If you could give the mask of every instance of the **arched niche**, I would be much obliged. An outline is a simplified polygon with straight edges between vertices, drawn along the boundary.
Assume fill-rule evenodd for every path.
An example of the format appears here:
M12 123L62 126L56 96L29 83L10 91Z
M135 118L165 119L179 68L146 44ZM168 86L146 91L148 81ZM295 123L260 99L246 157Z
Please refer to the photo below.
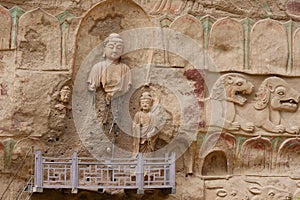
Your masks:
M214 175L211 173L215 172L218 172L217 176L218 175L232 174L233 170L233 166L234 150L236 144L236 140L234 136L230 134L226 133L222 133L218 132L220 133L214 133L208 136L207 137L203 143L203 144L200 151L200 165L199 165L201 172L202 175ZM213 169L214 168L209 169L209 167L216 167Z
M242 70L244 65L244 31L242 25L237 21L233 19L229 18L224 18L215 22L212 27L210 34L209 43L208 49L209 55L217 67L218 71L235 70Z
M17 41L18 45L17 50L17 60L18 68L23 69L36 71L55 70L66 70L65 66L61 66L61 33L60 24L57 18L48 13L41 8L37 8L26 13L20 17L19 21Z
M267 172L270 170L271 166L271 161L272 145L269 139L265 138L263 138L259 136L260 137L257 137L246 140L242 146L240 156L239 160L240 159L241 160L244 171L249 172Z
M278 152L277 163L278 166L282 172L285 172L289 174L291 173L295 173L299 174L300 170L300 139L298 138L291 138L293 139L288 139L282 143L280 147Z
M205 157L204 162L202 169L202 175L206 176L210 176L227 175L228 173L227 158L225 152L220 150L219 151L215 151L211 152Z
M87 56L90 52L93 49L103 41L109 34L114 33L120 33L126 30L151 26L152 24L148 15L138 4L131 0L104 0L92 7L83 17L81 21L77 32L76 41L76 47L74 58L73 70L72 74L73 79L75 79L78 70L83 61ZM102 52L99 52L98 60L91 61L91 66L97 62L102 59ZM128 46L129 44L143 41L128 41L124 40L124 47ZM137 57L141 60L146 57L140 55ZM86 67L86 74L90 71L90 67Z
M9 10L0 5L0 41L0 50L10 49L11 34L12 24L12 19Z
M170 24L170 28L187 36L195 40L199 45L203 46L203 29L202 25L198 19L191 15L187 14L177 18Z
M281 74L285 74L288 60L289 49L288 46L288 38L287 33L284 26L280 22L270 19L265 19L257 22L253 27L251 31L250 38L250 67L251 71L256 72L260 74L270 74L274 73Z
M170 29L172 29L185 35L193 39L203 48L204 35L203 28L201 23L198 19L191 15L187 14L184 15L179 17L174 20L170 25ZM170 55L170 53L168 54L169 58L168 58L171 65L172 66L179 66L183 67L187 65L189 61L185 61L177 55ZM199 59L200 57L204 58L203 55L199 55ZM166 43L168 42L167 40Z

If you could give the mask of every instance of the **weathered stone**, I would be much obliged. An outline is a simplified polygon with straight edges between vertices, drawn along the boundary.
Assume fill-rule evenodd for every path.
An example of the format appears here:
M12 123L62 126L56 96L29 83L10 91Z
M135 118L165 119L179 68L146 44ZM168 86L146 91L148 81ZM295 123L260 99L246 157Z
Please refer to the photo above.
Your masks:
M298 0L288 0L286 6L286 11L289 16L295 20L299 21L300 19L300 1Z
M5 171L9 170L11 166L11 162L12 154L14 146L16 143L16 141L14 139L10 138L6 139L3 142L5 154L4 169Z
M12 26L11 43L11 48L13 49L17 47L17 39L18 27L19 19L24 12L22 9L17 6L14 6L14 7L10 9L10 11L12 19Z
M48 120L50 112L52 108L52 102L55 101L56 95L60 89L63 84L65 84L68 79L68 73L63 74L40 72L33 72L23 71L19 70L16 75L17 77L14 86L15 95L14 96L17 100L15 103L14 120L15 134L19 134L35 136L39 137L45 135L50 129L48 125ZM31 87L27 87L27 85L31 85Z
M19 21L18 38L18 55L17 60L19 69L23 69L36 71L55 70L67 70L66 66L61 66L61 33L59 21L53 16L47 13L39 8L28 12L21 16Z
M11 32L12 24L12 20L10 14L10 12L2 6L0 4L0 22L1 20L0 29L0 38L1 36L0 45L0 50L10 49Z
M210 34L208 50L210 56L219 71L235 70L238 71L243 69L244 63L244 32L242 26L237 21L227 18L216 21L213 25Z
M272 145L269 139L260 137L258 138L253 138L246 141L243 145L241 151L241 158L243 158L242 162L243 164L244 171L251 172L261 173L265 172L266 173L270 170L271 166Z
M198 19L190 15L184 15L177 18L170 24L170 28L193 39L198 43L201 48L203 48L203 39L204 41L203 30L202 25ZM183 61L182 58L178 57L178 55L169 55L169 59L171 66L186 66L188 65L187 61ZM200 57L204 58L204 55L200 55Z
M299 73L300 75L300 49L299 45L293 45L293 72L298 75ZM300 28L298 28L295 32L293 37L294 43L295 44L299 44L300 42Z
M250 38L250 68L252 71L252 73L266 74L279 73L283 74L287 72L286 70L288 62L288 40L286 31L284 27L280 22L270 19L266 19L257 22L253 27Z

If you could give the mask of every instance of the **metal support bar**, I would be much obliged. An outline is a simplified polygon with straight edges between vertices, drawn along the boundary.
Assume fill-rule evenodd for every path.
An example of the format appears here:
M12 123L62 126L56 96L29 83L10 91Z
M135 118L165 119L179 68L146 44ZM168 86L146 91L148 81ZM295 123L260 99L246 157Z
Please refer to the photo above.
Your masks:
M142 153L139 153L137 157L138 161L137 159L136 175L136 179L137 189L138 187L137 191L137 194L144 194L144 189L143 191L144 183L144 171L143 158Z
M173 151L171 155L170 168L170 184L172 188L172 193L175 194L176 192L176 184L175 186L176 178L175 180L176 175L175 177L176 172L175 163L176 159L176 155Z
M35 157L35 166L34 183L33 192L43 192L43 172L42 159L41 150L37 150Z
M79 186L78 179L78 159L77 152L74 152L72 157L71 174L71 178L70 176L72 187L72 193L75 193L75 195L78 191L78 184Z

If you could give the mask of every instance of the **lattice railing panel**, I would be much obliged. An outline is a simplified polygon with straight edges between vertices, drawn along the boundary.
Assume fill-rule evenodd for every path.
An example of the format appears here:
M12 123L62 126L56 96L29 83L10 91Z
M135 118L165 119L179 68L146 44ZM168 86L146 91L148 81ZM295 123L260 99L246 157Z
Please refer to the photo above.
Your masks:
M73 192L77 192L77 189L102 189L106 188L115 189L138 189L141 193L144 189L151 188L170 188L175 191L175 153L169 158L166 154L165 158L143 158L142 154L138 154L138 158L115 158L108 160L97 160L89 158L78 158L76 153L74 153L73 157L65 159L47 158L41 156L40 152L36 153L34 187L36 191L42 191L42 188L71 188Z

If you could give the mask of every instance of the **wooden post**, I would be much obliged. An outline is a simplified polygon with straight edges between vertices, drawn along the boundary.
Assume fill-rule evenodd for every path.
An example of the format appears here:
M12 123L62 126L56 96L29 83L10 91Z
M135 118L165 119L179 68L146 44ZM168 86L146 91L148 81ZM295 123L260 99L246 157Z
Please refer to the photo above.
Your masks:
M169 158L168 153L165 153L165 157L164 162L165 163L163 167L164 167L164 185L167 185L167 183L170 178L168 177L170 177L168 173L170 173L170 170L166 170L168 169L166 168L170 166L166 166L170 164L168 162Z
M33 192L43 192L43 168L42 159L41 150L37 150L35 156L35 168L34 179L34 183Z
M176 160L175 152L172 152L171 156L170 167L170 184L172 188L172 193L175 194L176 192L176 187L175 183L176 179L175 173L176 174L175 164Z
M77 152L74 152L72 158L71 172L70 177L72 186L72 190L71 192L75 194L78 193L78 187L79 183L78 178L78 159Z
M139 153L137 159L136 175L136 179L137 189L138 187L137 192L137 194L144 194L144 188L143 190L144 184L144 173L143 158L142 153Z

